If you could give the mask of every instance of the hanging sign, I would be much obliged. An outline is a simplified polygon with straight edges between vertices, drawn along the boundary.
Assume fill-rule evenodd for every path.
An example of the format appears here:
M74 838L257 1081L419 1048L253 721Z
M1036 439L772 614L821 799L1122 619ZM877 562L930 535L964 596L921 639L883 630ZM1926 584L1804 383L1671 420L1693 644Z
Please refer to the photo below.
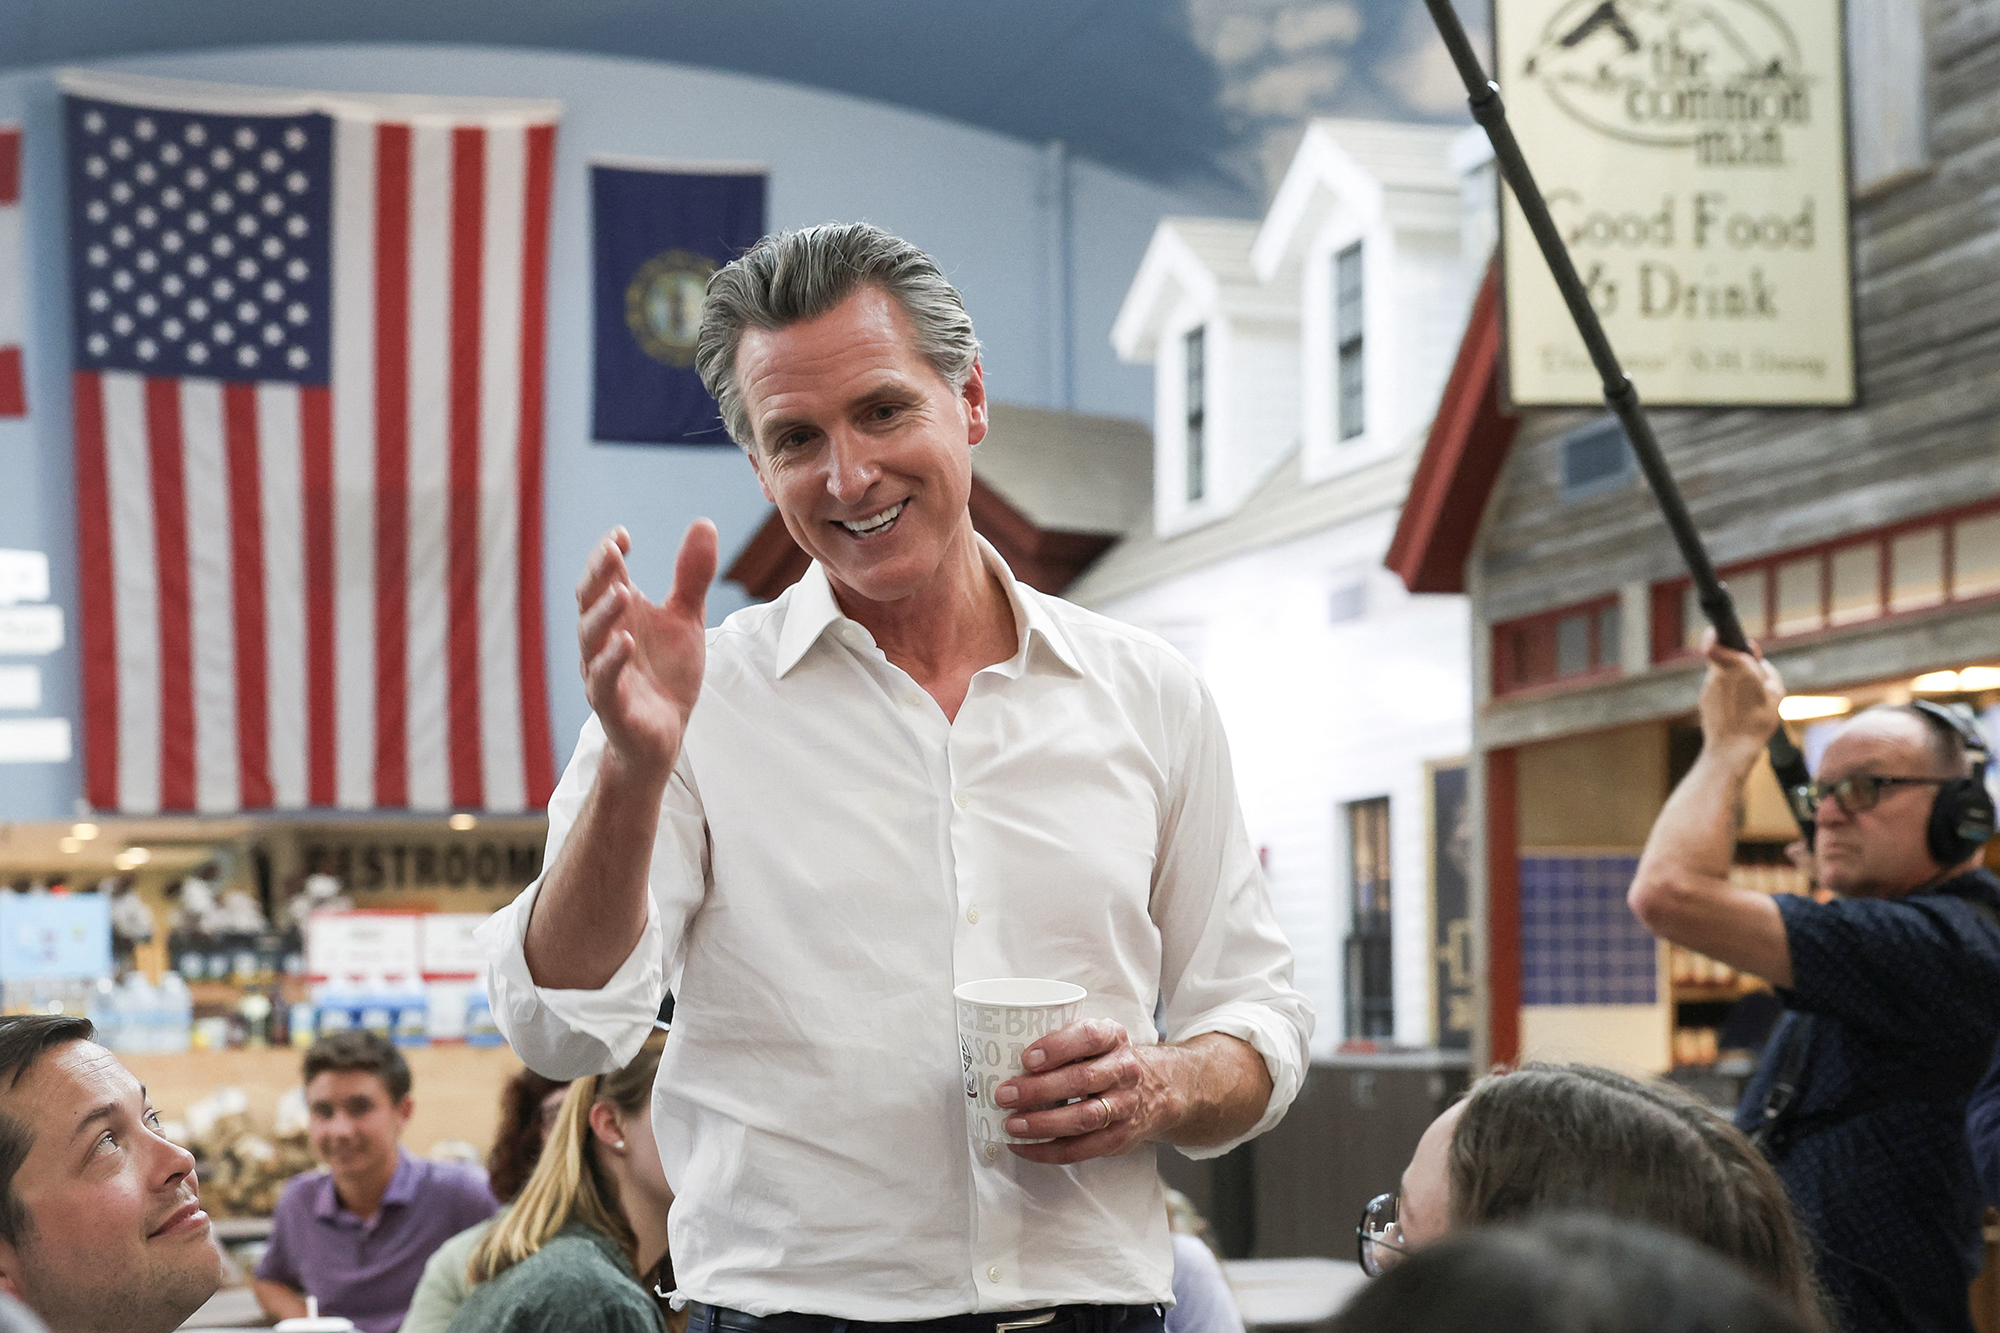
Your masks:
M1510 121L1612 344L1646 402L1659 405L1844 405L1855 400L1841 15L1835 0L1497 0L1496 62ZM1512 193L1503 191L1503 240L1509 392L1518 405L1601 403L1602 385Z

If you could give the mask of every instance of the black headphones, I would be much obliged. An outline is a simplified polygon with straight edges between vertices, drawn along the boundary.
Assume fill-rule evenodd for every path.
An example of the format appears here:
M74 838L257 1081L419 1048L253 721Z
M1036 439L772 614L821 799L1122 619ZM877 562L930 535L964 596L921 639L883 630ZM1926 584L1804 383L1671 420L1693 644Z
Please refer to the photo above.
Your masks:
M1907 706L1929 725L1956 736L1963 744L1970 759L1977 759L1972 774L1955 777L1943 783L1938 789L1927 827L1927 846L1932 859L1944 867L1956 866L1981 849L1996 831L1995 802L1985 782L1985 769L1990 753L1989 744L1968 711L1918 699Z

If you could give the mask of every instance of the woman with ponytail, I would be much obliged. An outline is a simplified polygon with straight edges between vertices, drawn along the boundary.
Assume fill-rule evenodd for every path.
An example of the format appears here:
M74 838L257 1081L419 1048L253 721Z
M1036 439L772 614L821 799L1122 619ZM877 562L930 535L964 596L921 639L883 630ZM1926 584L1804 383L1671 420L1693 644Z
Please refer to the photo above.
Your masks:
M487 1163L489 1191L505 1207L520 1193L540 1156L544 1142L560 1108L568 1083L549 1079L523 1067L503 1085L500 1123ZM498 1219L491 1216L444 1242L426 1263L399 1333L444 1333L469 1291L465 1273L472 1249Z
M569 1086L534 1171L511 1206L473 1248L466 1272L472 1289L449 1325L448 1333L551 1333L585 1326L607 1333L682 1333L685 1314L668 1314L656 1293L674 1289L666 1226L672 1194L665 1179L650 1123L650 1097L664 1035L655 1032L631 1063L615 1073L578 1079Z

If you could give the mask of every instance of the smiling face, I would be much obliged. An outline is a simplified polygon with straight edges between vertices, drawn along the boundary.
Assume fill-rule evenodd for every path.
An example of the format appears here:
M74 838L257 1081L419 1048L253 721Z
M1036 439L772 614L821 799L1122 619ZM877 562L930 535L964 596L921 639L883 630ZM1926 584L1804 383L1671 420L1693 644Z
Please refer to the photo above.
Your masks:
M314 1076L306 1088L311 1147L333 1175L337 1190L344 1179L385 1184L397 1166L399 1137L410 1116L413 1104L409 1097L393 1103L380 1075L366 1070L325 1070Z
M868 285L820 317L775 330L748 329L737 350L736 372L753 437L750 454L766 497L777 507L794 541L820 564L843 597L890 604L933 590L947 577L948 556L972 553L972 531L967 509L972 475L970 450L987 432L987 411L981 372L976 364L963 387L956 389L917 351L910 321L894 298Z
M206 1214L197 1203L193 1157L158 1134L158 1121L143 1088L109 1051L90 1042L74 1041L43 1053L14 1087L0 1094L0 1110L29 1127L34 1139L12 1183L29 1225L14 1245L0 1243L0 1284L19 1296L57 1333L73 1329L173 1330L219 1287L225 1270Z
M1874 809L1851 814L1834 798L1822 802L1818 810L1814 851L1820 884L1848 897L1891 897L1907 893L1936 878L1942 869L1931 857L1926 844L1927 824L1938 790L1935 786L1910 784L1884 788ZM1860 714L1829 743L1819 767L1818 782L1829 785L1850 776L1945 776L1930 743L1925 723L1906 712L1883 710Z

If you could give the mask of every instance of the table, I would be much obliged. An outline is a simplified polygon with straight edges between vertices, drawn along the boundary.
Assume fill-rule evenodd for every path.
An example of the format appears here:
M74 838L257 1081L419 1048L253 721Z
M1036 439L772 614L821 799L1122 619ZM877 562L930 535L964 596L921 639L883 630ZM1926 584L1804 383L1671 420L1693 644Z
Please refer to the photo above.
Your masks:
M1259 1330L1311 1328L1325 1324L1368 1279L1357 1263L1320 1257L1224 1260L1222 1264L1247 1329L1255 1333Z
M210 1330L268 1326L271 1322L259 1305L252 1289L243 1287L224 1287L217 1292L181 1326L182 1333L201 1333Z

